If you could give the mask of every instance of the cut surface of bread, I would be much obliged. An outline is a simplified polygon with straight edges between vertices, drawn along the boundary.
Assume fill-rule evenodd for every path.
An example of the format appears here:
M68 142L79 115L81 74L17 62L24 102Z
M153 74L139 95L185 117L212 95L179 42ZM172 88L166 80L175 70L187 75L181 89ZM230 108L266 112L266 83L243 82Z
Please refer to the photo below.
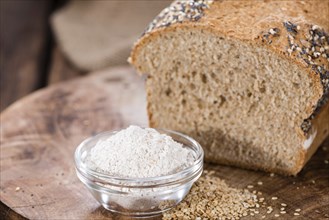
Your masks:
M146 85L147 89L148 109L150 126L176 130L187 134L198 140L205 150L205 161L286 174L297 174L328 133L329 121L329 112L328 105L324 104L312 119L312 123L306 132L302 130L301 126L310 116L325 92L321 82L321 77L311 74L310 69L283 53L274 51L275 43L268 45L269 36L259 40L247 40L232 36L207 24L196 25L197 22L184 22L148 33L137 43L132 53L131 60L139 72L148 74ZM209 12L201 20L214 15ZM278 29L271 30L278 33Z

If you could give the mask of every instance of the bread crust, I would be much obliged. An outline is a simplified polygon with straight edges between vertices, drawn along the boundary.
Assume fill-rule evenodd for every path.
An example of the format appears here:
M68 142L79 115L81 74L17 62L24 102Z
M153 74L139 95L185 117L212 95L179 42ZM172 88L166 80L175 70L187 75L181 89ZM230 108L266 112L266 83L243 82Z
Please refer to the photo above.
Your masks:
M308 132L303 131L300 126L295 129L300 138L305 142L310 136L315 129L317 133L309 148L305 149L302 145L299 152L297 152L299 159L294 168L290 170L268 170L266 171L290 175L296 175L302 168L326 137L329 133L329 103L327 102L320 106L316 115L312 116L315 111L317 104L320 99L328 89L322 81L321 76L313 66L322 66L325 72L329 70L329 58L320 57L311 61L315 64L310 65L297 53L291 50L291 35L293 41L300 42L305 42L315 24L317 28L321 27L326 33L329 29L329 1L307 1L303 2L291 1L280 2L276 1L246 1L214 1L209 8L205 10L202 18L197 21L185 21L171 24L170 26L152 29L137 41L131 53L129 60L136 68L141 75L143 72L137 61L140 50L152 40L164 34L180 29L198 29L204 31L208 31L220 37L233 38L247 44L254 45L265 48L296 65L303 67L313 82L313 95L312 100L306 108L306 114L311 116L310 122L311 126ZM158 126L152 117L152 113L148 104L149 125L153 128ZM291 31L285 22L290 22L295 26L296 30ZM150 91L147 87L147 96L149 100ZM242 165L247 168L256 169L258 167L249 167ZM279 33L275 32L279 29ZM295 31L299 33L291 33Z

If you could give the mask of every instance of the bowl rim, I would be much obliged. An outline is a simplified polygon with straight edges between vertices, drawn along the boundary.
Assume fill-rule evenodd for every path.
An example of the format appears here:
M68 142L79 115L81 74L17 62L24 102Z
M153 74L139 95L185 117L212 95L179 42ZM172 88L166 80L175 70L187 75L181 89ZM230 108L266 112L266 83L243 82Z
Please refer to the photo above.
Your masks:
M191 143L194 147L193 151L197 153L197 157L192 165L172 174L161 176L140 178L120 177L111 175L104 173L91 169L84 163L80 157L82 149L87 142L105 135L112 135L118 132L120 130L115 130L105 131L92 136L84 140L80 143L76 149L74 154L75 164L76 170L86 178L88 179L92 178L104 184L111 184L111 182L116 182L132 184L132 187L136 187L140 186L147 187L148 183L150 186L148 187L154 187L156 182L166 182L160 185L165 185L169 184L173 182L176 183L185 179L189 179L197 174L203 170L203 166L204 152L202 146L194 139L189 136L173 130L158 128L152 128L159 132L163 132L168 135L173 134L181 137L185 139ZM146 126L141 128L147 128ZM119 184L121 187L123 185Z

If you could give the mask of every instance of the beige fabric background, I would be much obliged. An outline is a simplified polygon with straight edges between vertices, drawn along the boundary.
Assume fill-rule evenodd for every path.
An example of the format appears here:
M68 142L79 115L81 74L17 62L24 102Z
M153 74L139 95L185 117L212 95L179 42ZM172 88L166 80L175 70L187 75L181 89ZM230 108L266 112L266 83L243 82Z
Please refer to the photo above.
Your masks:
M163 0L156 1L152 0L147 1L143 0L123 0L119 1L105 0L90 1L73 1L54 13L51 18L51 24L57 41L62 51L73 64L80 69L86 71L90 71L110 66L126 64L132 46L152 19L165 7L169 5L171 1Z

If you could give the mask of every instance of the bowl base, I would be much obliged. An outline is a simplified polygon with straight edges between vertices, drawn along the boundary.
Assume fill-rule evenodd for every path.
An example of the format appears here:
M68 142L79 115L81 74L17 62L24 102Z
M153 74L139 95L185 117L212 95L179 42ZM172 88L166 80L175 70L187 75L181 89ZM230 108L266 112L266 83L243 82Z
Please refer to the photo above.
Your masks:
M138 219L146 219L155 217L159 217L163 214L162 213L171 209L171 207L163 210L158 210L143 212L144 211L139 212L135 211L125 210L119 211L116 206L116 209L111 208L110 206L106 204L102 204L103 207L107 210L115 214L124 215L122 216L127 216Z

